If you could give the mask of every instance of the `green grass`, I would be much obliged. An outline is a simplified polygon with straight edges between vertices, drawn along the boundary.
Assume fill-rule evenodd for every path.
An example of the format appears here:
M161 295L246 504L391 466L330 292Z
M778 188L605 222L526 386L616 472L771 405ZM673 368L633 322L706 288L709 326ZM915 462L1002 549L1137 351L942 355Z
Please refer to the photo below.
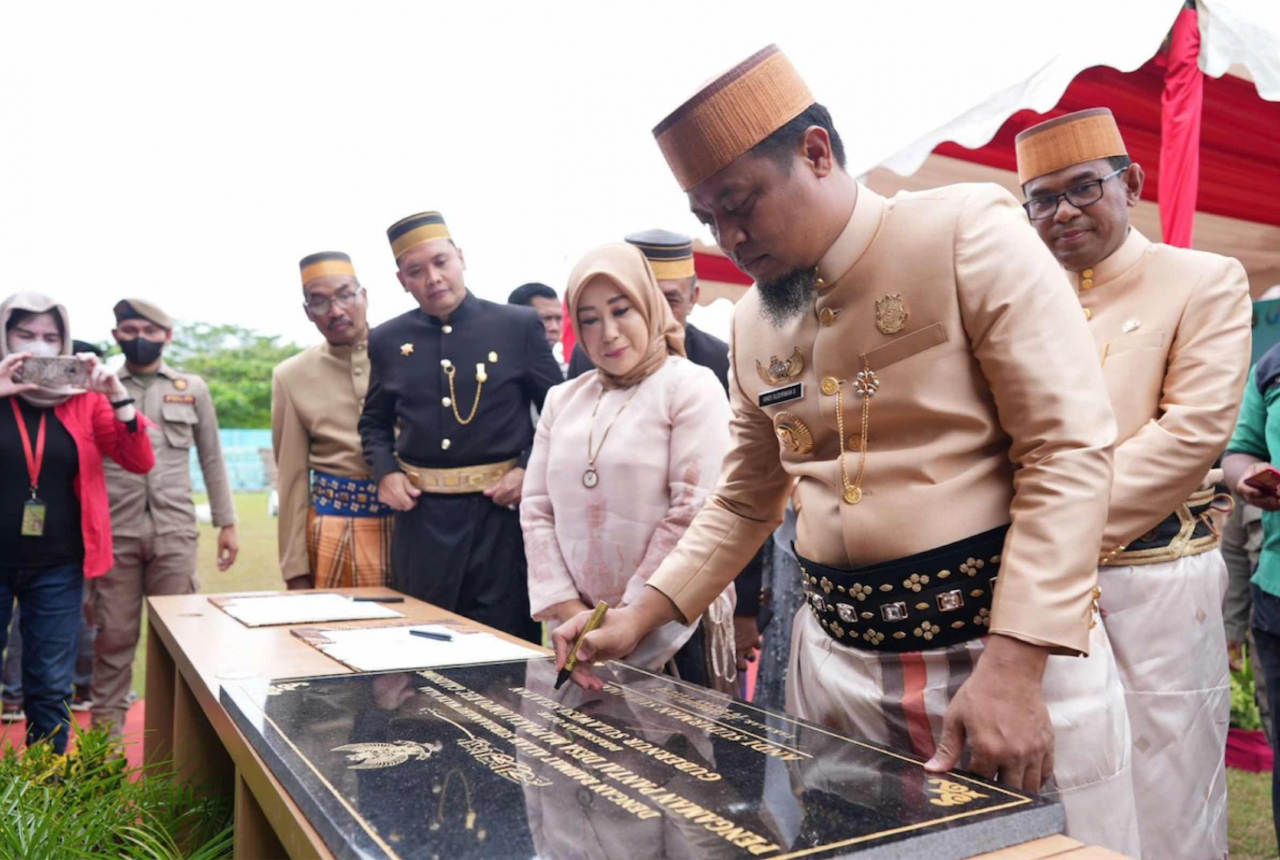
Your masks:
M1250 773L1228 768L1227 775L1229 806L1229 820L1228 825L1229 849L1232 860L1275 860L1278 855L1275 829L1272 820L1271 791L1271 773Z
M267 514L267 495L263 493L245 493L234 496L239 522L240 553L235 565L224 574L216 570L216 531L208 526L201 526L199 563L200 593L282 589L277 552L276 520ZM1229 811L1229 841L1232 860L1277 860L1277 845L1271 815L1270 774L1254 774L1228 769ZM145 696L145 636L140 643L134 669L134 689Z
M217 530L208 525L200 525L198 574L200 593L213 594L238 591L277 590L285 588L279 570L277 546L277 520L267 514L267 493L241 493L234 496L238 519L237 527L240 550L236 563L227 572L218 572L216 565ZM140 639L134 663L133 689L145 697L146 669L146 632ZM196 502L208 501L204 496L196 496Z

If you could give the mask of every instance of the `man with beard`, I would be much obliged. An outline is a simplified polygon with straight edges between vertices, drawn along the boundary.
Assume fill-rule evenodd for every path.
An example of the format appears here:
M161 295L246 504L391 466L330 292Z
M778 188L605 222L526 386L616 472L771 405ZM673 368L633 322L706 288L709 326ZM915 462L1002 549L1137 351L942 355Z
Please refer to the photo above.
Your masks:
M340 252L322 252L302 258L300 265L305 313L325 340L276 366L272 380L272 437L279 495L278 548L282 575L290 589L380 586L389 584L393 509L380 503L362 450L357 424L369 386L370 364L368 355L367 294L359 282L349 256Z
M609 614L578 651L594 661L626 655L645 632L670 620L696 617L778 523L793 481L798 515L796 550L810 605L795 618L787 709L803 718L926 757L928 770L941 773L963 764L980 775L1061 798L1072 836L1131 854L1137 851L1127 720L1113 655L1096 611L1096 563L1106 513L1115 422L1091 338L1070 285L1009 194L993 185L955 186L884 199L845 172L843 146L831 120L782 53L771 45L706 86L658 125L654 133L696 216L710 226L721 248L758 283L736 307L731 339L734 448L727 455L719 486L638 600ZM579 615L554 633L559 661L586 623ZM578 682L597 687L600 681L580 668Z
M189 463L193 444L201 465L215 526L219 528L217 562L220 572L229 569L237 557L236 515L218 433L217 416L205 381L197 375L178 372L165 363L161 354L173 338L173 320L156 304L140 299L124 299L113 307L118 326L112 332L126 359L118 375L136 408L149 419L156 464L148 474L133 474L108 460L104 465L111 511L115 566L94 584L94 616L98 631L92 683L92 722L118 733L122 729L127 706L144 596L194 593L199 589L196 575L198 534Z
M1032 226L1069 275L1095 339L1120 431L1099 572L1100 604L1124 685L1133 741L1133 770L1143 857L1219 858L1227 855L1227 791L1224 755L1231 697L1221 606L1228 575L1211 515L1221 471L1214 466L1230 439L1250 360L1252 308L1246 272L1236 259L1151 242L1130 224L1129 211L1139 201L1145 174L1130 158L1110 110L1097 108L1060 116L1021 131L1016 140L1019 176Z
M541 641L540 625L530 617L524 544L517 510L534 435L529 406L541 409L548 389L564 380L537 313L531 308L485 301L468 292L465 280L465 260L439 212L425 212L403 218L387 229L401 284L419 306L376 327L369 336L371 380L359 427L365 458L378 485L379 500L396 511L392 551L393 588L530 641Z

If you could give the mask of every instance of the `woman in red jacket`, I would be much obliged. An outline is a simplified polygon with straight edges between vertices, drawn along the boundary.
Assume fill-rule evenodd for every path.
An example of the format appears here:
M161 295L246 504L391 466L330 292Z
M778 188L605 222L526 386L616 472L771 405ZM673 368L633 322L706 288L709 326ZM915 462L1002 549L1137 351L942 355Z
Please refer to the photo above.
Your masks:
M154 456L143 415L136 411L117 375L87 352L79 357L89 372L85 390L47 388L16 381L15 374L30 357L70 356L69 318L63 306L44 295L29 292L15 294L0 304L0 531L0 650L5 646L15 597L21 606L19 628L24 641L23 684L28 744L48 738L58 753L64 752L69 732L69 700L81 611L83 578L103 576L112 566L110 519L102 457L109 456L129 471L144 473L153 468Z

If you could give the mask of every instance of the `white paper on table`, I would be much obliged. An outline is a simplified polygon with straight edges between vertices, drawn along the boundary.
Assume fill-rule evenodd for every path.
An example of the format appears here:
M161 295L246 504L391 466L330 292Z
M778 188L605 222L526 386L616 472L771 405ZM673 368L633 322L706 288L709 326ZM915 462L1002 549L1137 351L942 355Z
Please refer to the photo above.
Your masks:
M374 619L403 618L403 614L377 602L355 601L343 595L331 593L307 594L233 598L221 603L220 609L250 627L321 622Z
M425 624L414 626L380 627L325 631L324 636L329 642L311 643L325 654L358 671L378 671L493 662L524 659L542 656L541 651L511 642L487 632L461 633L444 626ZM414 629L449 634L454 638L450 641L414 636L409 631Z

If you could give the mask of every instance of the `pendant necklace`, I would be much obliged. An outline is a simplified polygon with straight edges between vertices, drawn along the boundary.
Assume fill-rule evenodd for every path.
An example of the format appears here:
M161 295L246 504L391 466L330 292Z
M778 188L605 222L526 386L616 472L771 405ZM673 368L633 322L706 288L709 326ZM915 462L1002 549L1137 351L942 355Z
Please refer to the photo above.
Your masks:
M638 385L605 428L600 445L593 454L591 450L593 446L595 418L604 395L606 391L602 388L592 413L591 426L589 431L587 456L588 466L582 477L582 484L588 489L593 489L599 484L599 473L594 469L594 464L607 440L608 435L613 426L634 397L638 389Z

